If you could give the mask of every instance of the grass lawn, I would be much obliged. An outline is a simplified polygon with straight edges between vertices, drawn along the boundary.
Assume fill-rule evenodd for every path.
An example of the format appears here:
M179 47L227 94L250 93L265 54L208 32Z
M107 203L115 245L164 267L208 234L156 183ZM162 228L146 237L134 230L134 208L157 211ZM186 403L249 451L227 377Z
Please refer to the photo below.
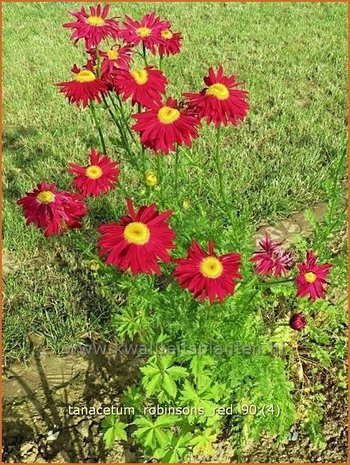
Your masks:
M229 74L235 73L250 92L251 111L245 123L236 129L228 128L223 132L227 190L234 210L247 213L254 227L267 222L272 223L326 198L326 190L338 158L347 144L347 5L327 3L274 3L270 4L238 3L125 3L111 6L116 16L131 15L138 18L151 9L172 21L174 31L181 30L184 37L182 54L164 61L164 70L170 81L169 92L177 96L182 92L201 89L208 67L222 63ZM66 11L78 9L79 4L51 3L3 4L3 112L4 116L3 153L3 217L4 251L9 270L4 277L4 353L9 359L24 358L30 354L31 344L28 335L43 337L47 346L59 352L82 341L85 337L110 336L109 320L118 304L118 295L114 304L104 299L88 265L66 237L45 239L35 227L26 228L16 200L40 181L56 182L60 188L68 188L71 178L67 171L68 161L84 162L90 146L100 147L88 110L81 111L67 103L54 84L69 79L72 63L82 64L83 48L71 46L68 32L60 26L70 18ZM204 236L214 229L218 235L225 219L208 193L211 180L201 174L214 172L213 150L215 141L213 128L203 127L200 138L188 154L181 177L191 180L189 189L182 184L177 198L168 202L181 202L187 197L193 204L187 215L201 214L208 220L203 222ZM126 212L120 191L115 191L110 197L98 199L93 206L92 222L98 225ZM130 165L124 163L122 174L123 185L137 201L144 188L142 179ZM171 185L164 178L164 207L171 207L165 199L171 198ZM106 132L113 138L114 128L107 118L102 122ZM109 142L108 151L113 158L119 159L119 149ZM155 167L154 157L148 154L148 168ZM114 203L116 212L110 210L110 198Z

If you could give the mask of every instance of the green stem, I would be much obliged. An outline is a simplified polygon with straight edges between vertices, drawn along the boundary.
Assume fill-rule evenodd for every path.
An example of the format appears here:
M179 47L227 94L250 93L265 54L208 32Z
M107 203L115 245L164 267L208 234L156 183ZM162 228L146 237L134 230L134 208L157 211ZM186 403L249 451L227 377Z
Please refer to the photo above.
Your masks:
M267 282L269 281L260 281L260 284L269 286L274 285L285 283L290 283L294 282L294 281L293 277L292 279L279 280L275 281Z
M117 127L119 131L122 142L124 146L124 148L128 154L130 158L129 160L131 164L135 166L138 170L139 168L138 164L133 154L127 137L123 129L123 125L119 122L115 115L110 108L110 107L107 102L105 97L103 95L103 100L107 110ZM114 108L117 113L118 109L110 93L109 95L110 99Z
M143 174L145 177L146 171L146 160L145 149L144 145L143 145L140 140L141 154L141 155L143 170ZM137 106L138 108L138 113L141 113L142 110L141 105L139 102Z
M92 115L94 122L99 134L103 151L103 154L106 154L107 152L105 143L104 138L101 127L98 120L96 113L95 108L93 101L91 101L89 106L91 110Z
M226 192L225 194L223 179L222 163L220 151L221 128L221 126L220 125L217 129L216 138L216 142L215 159L219 180L219 186L220 192L222 199L223 203L227 208Z
M162 70L163 55L160 55L159 60L159 69Z
M177 196L178 184L178 170L179 152L179 146L177 143L176 147L175 160L175 197Z
M142 53L145 64L146 67L148 65L147 60L146 52L146 48L144 43L142 43Z
M217 127L216 140L216 144L215 157L216 167L218 172L219 182L219 188L222 202L226 213L230 221L233 228L235 243L236 241L236 236L235 232L236 224L232 209L231 208L228 201L224 186L224 179L222 163L220 147L221 139L221 126Z
M162 183L163 179L162 159L164 155L158 154L160 153L156 154L157 164L157 178L159 190L159 200L161 204L163 201Z
M124 131L123 133L122 127L120 123L113 112L108 104L107 100L106 100L105 96L102 96L105 106L112 119L116 125L119 131L121 138L122 141L124 145L125 149L127 149L127 144L125 138Z
M101 58L100 53L97 47L96 50L96 72L97 78L100 78L101 74L101 68L100 64Z
M116 94L119 105L119 108L122 119L132 139L136 146L138 143L138 142L133 131L131 130L130 125L128 119L125 114L122 101L121 100L119 95L117 94Z

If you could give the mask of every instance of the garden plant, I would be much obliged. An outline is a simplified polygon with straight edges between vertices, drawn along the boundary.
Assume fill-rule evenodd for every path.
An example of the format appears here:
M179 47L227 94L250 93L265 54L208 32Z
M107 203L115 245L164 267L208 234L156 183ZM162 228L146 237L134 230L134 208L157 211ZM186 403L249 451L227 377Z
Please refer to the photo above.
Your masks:
M83 147L85 163L72 159L67 168L71 178L70 185L53 178L33 179L33 189L17 201L28 225L37 227L50 244L65 239L89 266L91 276L113 308L111 331L121 345L135 344L141 352L138 383L125 389L121 404L132 409L132 413L106 416L100 424L106 447L113 448L116 441L134 441L145 458L167 463L181 462L200 457L210 460L218 440L227 434L238 454L249 441L257 441L265 434L272 436L278 446L287 436L297 420L313 441L322 444L320 404L309 405L306 413L301 414L298 406L302 396L289 373L293 366L303 384L300 341L317 357L328 357L318 346L339 323L339 301L334 291L344 279L339 271L343 265L332 252L329 242L343 226L339 212L345 209L340 189L346 162L346 149L335 161L331 180L326 188L330 200L323 221L318 221L310 211L307 216L312 228L311 237L296 236L292 245L273 239L269 233L256 244L253 239L255 227L251 212L233 193L236 179L229 179L225 169L223 148L228 134L234 138L255 105L248 78L243 83L230 66L206 62L207 74L181 86L187 90L180 95L173 94L171 68L166 74L163 67L167 61L175 62L183 47L183 33L173 30L171 22L152 11L137 19L116 17L111 6L96 5L70 12L72 19L63 25L69 32L72 44L82 50L80 63L67 63L66 78L54 84L68 103L91 115L90 132L96 131L95 143ZM204 148L198 145L203 133L211 133L212 143ZM327 322L327 331L323 331L318 314ZM110 198L112 192L118 192L118 197ZM204 162L208 157L213 161L210 165Z

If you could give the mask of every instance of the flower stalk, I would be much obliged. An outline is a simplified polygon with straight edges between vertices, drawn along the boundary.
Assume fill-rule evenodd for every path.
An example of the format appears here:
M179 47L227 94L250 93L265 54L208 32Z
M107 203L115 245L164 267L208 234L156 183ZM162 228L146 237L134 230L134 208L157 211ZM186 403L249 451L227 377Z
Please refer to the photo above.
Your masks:
M99 134L100 139L103 152L105 155L107 153L106 146L103 134L102 129L100 125L99 121L97 117L95 108L94 103L95 102L91 101L89 106L91 111L92 117Z

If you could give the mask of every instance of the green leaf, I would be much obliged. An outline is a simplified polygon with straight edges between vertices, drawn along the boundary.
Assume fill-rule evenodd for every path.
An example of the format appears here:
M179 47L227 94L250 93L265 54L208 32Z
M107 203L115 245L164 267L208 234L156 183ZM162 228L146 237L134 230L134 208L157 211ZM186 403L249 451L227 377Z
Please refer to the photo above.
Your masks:
M180 419L174 415L163 415L158 417L155 423L158 426L167 426L169 427L175 425Z
M113 415L110 415L103 420L102 425L103 433L104 431L103 438L107 448L111 448L114 444L117 439L126 441L127 437L125 429L128 425L118 421L120 420Z
M170 438L169 433L165 432L159 428L158 427L155 431L155 436L158 442L161 447L165 447L169 442Z
M151 378L152 379L146 378L143 379L142 383L146 390L146 396L149 397L157 391L162 382L162 378L160 373L158 373L158 374Z
M160 359L160 364L164 370L168 370L166 369L169 368L173 362L173 356L169 354L165 355Z
M193 453L197 455L200 454L208 455L212 455L215 451L212 445L212 443L216 440L217 436L211 429L208 429L196 436L191 440L191 444L194 445L193 452Z
M167 373L169 373L173 379L179 379L184 378L188 376L188 372L187 371L184 367L178 366L173 366L167 369Z
M177 389L175 381L172 379L170 375L166 373L163 378L163 384L166 391L171 397L175 398L177 393Z
M139 428L134 432L135 437L139 439L145 447L149 447L153 450L160 445L160 448L165 447L169 442L171 438L169 437L170 432L166 432L163 428L173 426L178 420L175 416L165 415L157 418L154 422L149 418L143 417L137 419L132 423Z

